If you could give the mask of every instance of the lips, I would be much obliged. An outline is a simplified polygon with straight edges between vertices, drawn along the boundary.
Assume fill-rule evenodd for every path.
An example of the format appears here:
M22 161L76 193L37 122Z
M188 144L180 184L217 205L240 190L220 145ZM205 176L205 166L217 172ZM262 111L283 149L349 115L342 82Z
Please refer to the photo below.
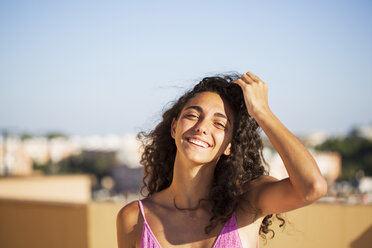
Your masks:
M208 148L212 146L207 142L199 138L195 137L189 137L188 136L187 141L190 143L199 147L206 148Z

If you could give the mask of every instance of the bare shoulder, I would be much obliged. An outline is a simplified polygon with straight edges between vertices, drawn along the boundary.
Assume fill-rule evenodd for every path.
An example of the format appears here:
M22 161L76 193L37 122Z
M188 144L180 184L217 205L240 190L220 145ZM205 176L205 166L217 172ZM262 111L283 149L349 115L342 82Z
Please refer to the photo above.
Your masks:
M138 217L140 212L138 204L138 201L134 201L126 205L120 209L117 215L117 223L119 224L126 229L130 229L135 225L136 225L138 221Z
M133 201L120 209L117 215L116 220L117 234L118 248L126 248L139 247L142 230L141 226L143 225L143 220L142 220L138 204L138 201Z

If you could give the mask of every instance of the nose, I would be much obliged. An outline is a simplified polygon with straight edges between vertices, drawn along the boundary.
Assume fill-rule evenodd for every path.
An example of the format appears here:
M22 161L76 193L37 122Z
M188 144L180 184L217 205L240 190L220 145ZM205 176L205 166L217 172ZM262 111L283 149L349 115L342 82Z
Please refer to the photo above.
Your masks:
M201 120L198 122L197 123L195 127L195 131L199 133L206 134L208 134L208 129L207 124L205 120Z

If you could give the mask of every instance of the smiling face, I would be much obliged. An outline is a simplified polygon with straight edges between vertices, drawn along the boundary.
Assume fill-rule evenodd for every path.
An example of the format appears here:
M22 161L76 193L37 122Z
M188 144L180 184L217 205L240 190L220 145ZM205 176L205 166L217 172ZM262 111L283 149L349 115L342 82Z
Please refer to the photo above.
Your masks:
M189 100L183 108L177 119L173 120L171 130L172 137L174 138L177 148L177 156L186 161L197 164L216 163L222 154L226 155L230 155L230 146L233 130L233 113L230 107L217 93L211 92L201 92Z

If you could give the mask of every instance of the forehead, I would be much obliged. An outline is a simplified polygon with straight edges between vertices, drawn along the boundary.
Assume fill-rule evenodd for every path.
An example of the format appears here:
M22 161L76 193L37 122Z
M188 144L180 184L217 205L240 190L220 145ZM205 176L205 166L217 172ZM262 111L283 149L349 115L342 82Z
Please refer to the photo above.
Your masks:
M183 110L190 106L197 106L201 107L204 111L212 111L219 112L225 114L231 119L233 118L233 113L231 108L227 102L218 94L213 92L202 92L197 94L186 103L183 109Z

